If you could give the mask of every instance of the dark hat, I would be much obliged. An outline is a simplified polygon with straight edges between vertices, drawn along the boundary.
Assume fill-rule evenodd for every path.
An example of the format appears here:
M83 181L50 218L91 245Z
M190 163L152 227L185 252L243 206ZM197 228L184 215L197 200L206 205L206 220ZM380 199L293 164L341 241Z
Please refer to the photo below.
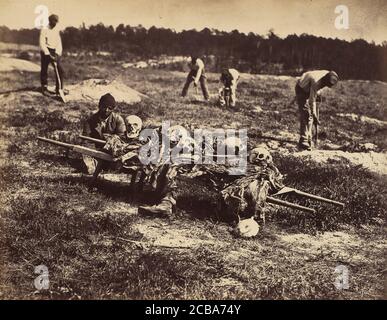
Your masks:
M227 76L225 77L230 77L230 79L232 75L231 74L228 68L223 68L222 71L222 75Z
M116 106L116 102L113 96L109 93L106 94L102 96L101 97L99 101L99 107L107 107L109 106L114 107Z
M59 18L58 15L54 14L51 14L48 18L49 22L58 22Z
M337 84L338 80L339 82L339 77L337 73L334 71L330 71L329 74L329 81L331 85L333 85Z
M223 68L222 71L223 74L229 74L229 69L227 68Z
M230 72L229 73L229 69L225 68L223 69L222 70L221 77L221 81L231 82L230 81L232 80L232 76ZM231 83L227 84L230 85L230 84Z

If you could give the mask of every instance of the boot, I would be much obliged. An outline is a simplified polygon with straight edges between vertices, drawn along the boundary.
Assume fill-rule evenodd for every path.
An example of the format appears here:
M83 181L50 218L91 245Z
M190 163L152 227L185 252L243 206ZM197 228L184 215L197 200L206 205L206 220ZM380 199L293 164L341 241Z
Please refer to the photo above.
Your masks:
M298 147L301 151L305 150L310 151L312 150L311 145L312 144L306 141L302 141L300 140L298 144Z
M141 206L137 209L139 214L144 214L157 216L164 217L168 217L172 214L173 210L173 202L168 199L163 199L158 205L148 206Z
M49 96L51 95L49 91L47 86L42 86L41 89L41 93L45 96Z
M65 89L62 89L62 91L64 95L68 95L69 94L69 90ZM59 95L60 93L60 91L57 87L56 89L56 95Z

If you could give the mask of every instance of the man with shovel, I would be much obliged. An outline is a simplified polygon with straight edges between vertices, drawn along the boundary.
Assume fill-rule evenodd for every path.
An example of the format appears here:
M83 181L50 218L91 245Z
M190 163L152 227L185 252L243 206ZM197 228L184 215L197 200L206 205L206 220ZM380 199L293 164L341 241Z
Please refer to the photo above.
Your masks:
M48 67L50 62L54 68L56 79L56 95L65 103L65 97L63 89L63 70L60 61L60 57L62 54L62 44L61 39L58 28L56 26L59 20L58 15L53 14L48 17L49 23L48 28L42 28L40 34L39 42L41 51L41 90L44 95L49 95L48 86L47 88L48 80Z
M315 124L316 130L316 136L319 122L319 116L317 106L317 100L319 99L321 91L325 86L330 88L337 84L339 78L336 72L324 70L308 71L304 73L297 82L295 89L297 102L300 114L300 133L299 148L302 150L312 150L312 130L313 124Z
M191 61L189 64L190 71L188 75L184 86L182 91L182 95L184 98L187 94L189 87L192 82L194 82L194 86L197 88L198 85L200 81L200 83L203 95L205 100L209 102L209 94L207 86L207 82L204 67L204 62L199 58L193 55L191 57ZM196 88L196 92L198 91Z

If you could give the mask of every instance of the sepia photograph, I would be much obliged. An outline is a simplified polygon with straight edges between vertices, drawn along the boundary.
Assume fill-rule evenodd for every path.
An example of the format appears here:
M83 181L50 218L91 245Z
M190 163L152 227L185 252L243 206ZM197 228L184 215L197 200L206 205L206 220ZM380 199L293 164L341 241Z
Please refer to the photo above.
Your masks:
M180 317L241 315L246 300L387 300L386 256L387 150L387 0L109 0L0 0L0 300L108 300L145 301L141 310L144 317L157 316ZM193 301L184 307L160 301Z

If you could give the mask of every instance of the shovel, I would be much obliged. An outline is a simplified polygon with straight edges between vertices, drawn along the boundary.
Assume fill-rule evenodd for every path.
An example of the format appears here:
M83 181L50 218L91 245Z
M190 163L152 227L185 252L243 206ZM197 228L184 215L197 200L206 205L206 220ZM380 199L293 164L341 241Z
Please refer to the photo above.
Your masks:
M318 144L318 132L319 128L318 130L319 122L319 106L317 103L316 108L316 116L313 120L315 129L314 142L316 148Z
M63 103L66 103L65 95L63 89L62 90L62 85L58 70L57 63L56 61L53 61L53 65L54 67L55 73L58 83L59 91L58 89L59 95Z

